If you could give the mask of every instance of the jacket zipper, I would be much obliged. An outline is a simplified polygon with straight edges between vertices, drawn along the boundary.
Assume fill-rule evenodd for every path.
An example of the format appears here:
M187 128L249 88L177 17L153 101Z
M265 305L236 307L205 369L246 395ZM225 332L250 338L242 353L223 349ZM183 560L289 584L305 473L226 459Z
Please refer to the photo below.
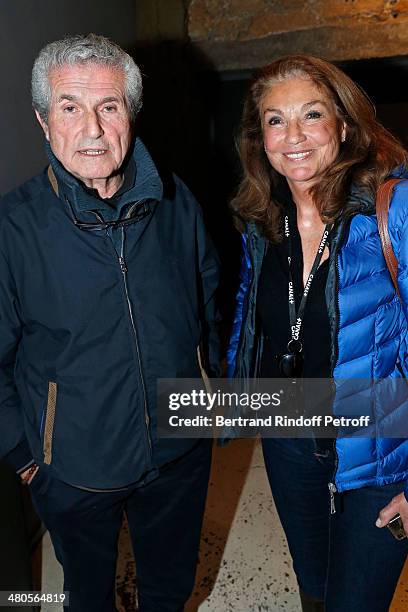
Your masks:
M335 501L335 497L334 495L337 491L336 485L334 483L330 482L328 484L330 499L330 514L332 515L336 513ZM336 468L337 470L337 465Z
M334 370L338 357L339 348L338 343L338 336L340 315L339 292L339 281L338 258L339 249L337 247L334 255L335 259L335 284L334 291L336 298L336 311L335 324L333 336L334 342L334 351L332 361L331 375L334 379ZM330 502L330 513L331 515L336 513L335 500L335 493L338 491L335 483L338 466L338 457L336 445L336 439L333 440L333 448L335 463L332 481L328 483ZM346 227L350 220L349 218L344 222L343 229L342 227L338 239L338 245L341 245Z
M138 360L139 369L142 386L144 402L144 416L150 453L152 453L152 443L150 433L150 417L148 412L146 388L143 373L141 361L138 337L131 303L128 290L127 273L127 267L124 255L124 229L122 226L121 231L122 235L121 240L121 249L120 254L118 257L120 267L124 286L127 305L135 342L136 351Z
M338 356L338 335L340 315L339 294L339 281L338 258L338 252L335 255L335 285L336 307L336 314L334 335L335 347L332 366L332 379L334 374L334 369ZM335 498L334 494L337 492L337 488L335 484L336 475L338 467L338 457L336 445L336 437L333 442L333 450L335 459L335 463L332 481L328 483L330 499L330 515L335 514L336 510L335 503Z

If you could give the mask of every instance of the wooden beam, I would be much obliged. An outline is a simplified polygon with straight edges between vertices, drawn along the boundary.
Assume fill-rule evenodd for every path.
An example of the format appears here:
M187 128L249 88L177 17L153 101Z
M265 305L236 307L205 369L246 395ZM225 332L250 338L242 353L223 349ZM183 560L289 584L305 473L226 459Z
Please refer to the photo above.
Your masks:
M356 25L368 25L388 21L406 19L408 15L408 0L216 0L192 0L188 5L188 27L191 40L196 41L211 39L215 41L250 40L285 32L332 26L352 27Z
M280 33L250 40L228 41L200 40L191 43L193 50L201 57L206 68L217 70L234 70L251 69L268 64L276 58L283 55L295 53L304 53L318 56L331 61L340 61L381 57L390 57L402 55L408 55L408 19L404 19L366 24L360 23L348 27L340 26L325 26Z

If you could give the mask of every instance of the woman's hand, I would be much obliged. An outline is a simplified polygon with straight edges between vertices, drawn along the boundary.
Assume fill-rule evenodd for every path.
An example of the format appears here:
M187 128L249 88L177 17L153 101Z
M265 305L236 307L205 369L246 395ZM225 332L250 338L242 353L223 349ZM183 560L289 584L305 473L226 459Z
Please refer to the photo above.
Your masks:
M378 517L376 522L376 526L381 528L386 526L391 519L397 514L400 514L404 529L406 534L408 535L408 503L403 492L392 499L390 503L381 510Z

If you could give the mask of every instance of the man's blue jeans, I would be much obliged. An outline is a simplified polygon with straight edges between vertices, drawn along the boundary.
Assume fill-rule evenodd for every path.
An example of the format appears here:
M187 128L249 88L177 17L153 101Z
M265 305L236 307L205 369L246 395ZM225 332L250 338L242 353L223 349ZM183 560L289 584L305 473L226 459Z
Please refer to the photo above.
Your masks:
M336 514L330 514L330 499L328 483L332 481L335 468L335 459L333 441L311 439L263 439L263 449L266 468L276 507L287 538L299 587L309 596L326 601L326 612L387 612L408 551L408 540L396 541L387 528L379 529L374 525L380 509L389 503L393 497L404 490L405 482L379 487L368 487L335 495Z

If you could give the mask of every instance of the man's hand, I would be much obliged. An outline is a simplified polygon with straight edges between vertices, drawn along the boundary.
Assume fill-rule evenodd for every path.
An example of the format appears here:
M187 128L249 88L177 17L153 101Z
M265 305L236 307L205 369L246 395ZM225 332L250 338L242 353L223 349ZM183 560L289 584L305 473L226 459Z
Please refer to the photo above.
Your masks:
M406 534L408 535L408 503L403 492L397 496L393 498L389 504L381 510L378 517L376 522L376 526L381 528L387 525L387 524L396 514L400 514L404 529Z
M33 464L26 470L20 474L21 482L25 485L29 485L32 481L36 474L39 468L37 464Z

